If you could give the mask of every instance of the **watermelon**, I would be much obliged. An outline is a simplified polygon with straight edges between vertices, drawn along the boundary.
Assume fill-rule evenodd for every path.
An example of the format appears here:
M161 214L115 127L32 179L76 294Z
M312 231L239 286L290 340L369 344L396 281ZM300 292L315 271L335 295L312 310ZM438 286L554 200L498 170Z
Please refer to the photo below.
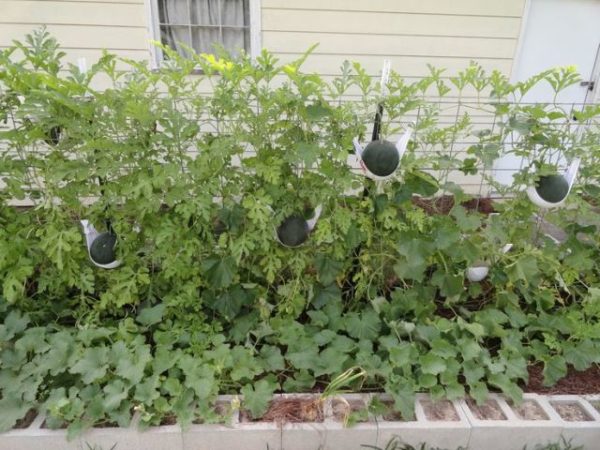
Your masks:
M116 259L115 249L117 238L115 234L109 232L105 232L98 235L91 244L90 249L90 256L93 261L98 264L109 264L115 261Z
M60 126L53 126L46 134L47 138L43 140L49 145L56 146L59 142L62 130Z
M391 175L397 168L399 163L399 158L398 151L394 143L383 140L376 140L369 143L364 150L362 154L362 160L369 171L375 175L383 177Z
M283 221L277 229L277 236L282 244L289 247L296 247L305 242L308 238L310 230L306 221L303 216L299 214L291 215Z
M541 198L547 202L552 203L558 203L565 199L569 191L569 182L561 175L549 175L540 177L536 185L536 191Z

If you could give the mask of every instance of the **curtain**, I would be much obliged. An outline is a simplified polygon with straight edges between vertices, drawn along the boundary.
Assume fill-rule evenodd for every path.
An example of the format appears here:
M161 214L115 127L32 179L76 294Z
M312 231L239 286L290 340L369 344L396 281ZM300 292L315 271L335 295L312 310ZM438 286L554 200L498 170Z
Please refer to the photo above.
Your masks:
M181 53L185 52L180 42L190 46L197 52L213 53L215 49L214 44L219 44L232 53L237 54L240 49L247 49L248 45L247 29L243 28L249 26L249 15L248 0L159 0L159 13L162 42Z
M167 45L181 54L185 54L181 43L191 46L190 33L189 29L190 19L188 0L159 0L159 11L161 36L161 40L163 44Z
M244 28L229 28L232 27L243 27L249 23L247 1L233 0L221 0L222 6L222 22L225 27L223 29L223 46L235 55L238 54L240 49L246 49L246 34Z

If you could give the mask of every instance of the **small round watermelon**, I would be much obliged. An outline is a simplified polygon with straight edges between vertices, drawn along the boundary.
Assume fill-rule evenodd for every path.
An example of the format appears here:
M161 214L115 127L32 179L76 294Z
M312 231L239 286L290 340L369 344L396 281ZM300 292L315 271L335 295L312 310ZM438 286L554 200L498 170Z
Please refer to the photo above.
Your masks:
M308 238L310 230L306 221L302 215L296 214L298 215L292 215L285 219L277 229L277 236L282 244L289 247L296 247L305 242Z
M59 142L62 130L60 126L53 126L46 134L47 138L46 136L45 142L49 145L56 146Z
M399 163L399 157L397 148L394 143L384 140L376 140L369 143L364 150L362 154L362 161L371 173L383 177L390 175L395 171Z
M552 203L557 203L563 200L567 195L569 191L569 185L566 179L561 175L549 175L540 177L536 185L536 191L541 198L547 202Z
M116 259L115 249L117 238L115 234L108 232L103 232L95 238L90 247L90 256L93 261L98 264L109 264L115 261Z

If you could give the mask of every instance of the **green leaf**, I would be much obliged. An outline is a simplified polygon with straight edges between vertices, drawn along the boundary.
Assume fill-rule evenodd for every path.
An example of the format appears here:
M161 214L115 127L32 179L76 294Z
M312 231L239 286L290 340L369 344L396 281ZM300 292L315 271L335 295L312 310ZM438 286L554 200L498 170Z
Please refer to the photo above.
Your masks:
M438 384L438 380L437 376L430 374L421 374L418 379L419 381L419 385L424 388L430 388Z
M381 326L381 322L378 315L372 310L367 310L360 314L358 313L348 313L345 320L345 328L350 336L360 340L374 340L378 337Z
M148 377L142 382L136 385L134 399L143 403L149 405L156 399L160 396L160 392L158 391L159 381L158 376L154 375L155 376Z
M283 370L285 366L285 362L280 350L277 346L265 345L260 349L260 356L263 360L262 363L265 370L272 371L276 371Z
M25 330L27 325L31 321L27 315L22 315L21 311L14 311L10 311L6 317L3 324L0 325L0 341L10 341L15 336Z
M333 283L343 267L343 264L340 262L330 258L324 254L318 254L315 258L315 264L320 282L324 285L330 285Z
M455 383L448 384L445 388L446 393L446 397L450 400L458 399L464 397L465 393L465 391L464 386L455 382Z
M470 340L466 339L461 342L459 347L464 361L472 360L479 356L481 352L481 348L475 340Z
M144 372L146 367L152 360L152 355L151 357L149 346L142 346L136 347L134 352L129 352L127 357L119 359L116 366L116 374L129 381L134 385L140 382L144 377Z
M482 382L478 382L470 385L469 394L475 400L478 405L484 404L489 395L489 392L486 384Z
M596 352L591 340L586 340L575 345L569 342L565 342L563 345L563 354L566 362L574 367L578 371L586 370L593 363L593 357Z
M428 374L437 375L445 371L447 366L444 359L432 353L427 354L423 355L419 358L419 362L421 366L422 372Z
M544 380L543 382L544 386L551 386L555 384L562 378L566 376L567 372L567 367L566 362L564 357L558 355L549 358L544 364L543 373Z
M164 313L166 309L166 304L162 303L152 307L143 308L138 315L136 319L139 323L145 326L150 326L155 324L161 322Z
M95 381L104 377L108 367L108 351L106 347L102 346L103 347L94 347L86 349L78 361L70 368L69 372L75 374L82 374L82 381L87 384L90 384Z
M405 367L412 363L411 358L412 349L411 344L405 342L401 342L396 345L394 345L388 348L390 362L396 367Z
M463 283L464 279L462 275L458 275L448 274L438 270L433 274L431 281L432 283L440 288L440 294L444 297L452 297L458 295L462 293L464 289Z
M316 292L315 296L312 302L315 307L319 309L331 302L335 302L341 300L341 292L338 286L334 283L324 287L319 287Z
M321 103L316 103L306 107L306 111L309 119L315 121L317 121L325 118L331 116L332 113L330 108L326 107Z
M118 408L123 400L128 397L129 388L123 381L119 380L114 380L105 386L103 390L105 394L104 402L103 405L106 410L110 411Z
M300 142L296 144L296 151L299 158L301 162L310 167L317 161L320 151L319 146L314 143Z
M0 399L0 411L3 411L0 415L0 432L8 431L15 425L17 421L25 416L31 405L29 405L16 396L4 391L3 393L4 397Z
M314 369L314 363L318 356L318 347L314 346L309 346L300 350L286 353L285 358L292 364L294 368L299 369L303 369L310 370Z
M220 288L224 288L230 285L233 280L237 269L235 261L232 256L228 256L222 259L210 258L202 262L203 271L210 283L211 287L219 289Z
M530 283L534 283L539 271L536 258L531 255L526 255L521 257L511 265L512 266L507 267L507 272L511 280L515 281L520 280Z
M455 357L457 352L454 346L444 339L439 338L432 341L432 346L431 353L435 355L439 356L443 358L451 358Z
M242 387L241 392L244 397L243 402L243 406L249 411L252 418L256 419L261 417L265 413L272 398L273 393L277 388L277 383L266 379L262 379L253 384L247 384Z
M308 391L312 389L316 382L315 377L306 370L301 370L296 372L294 376L286 378L283 387L284 391L289 392L304 392Z
M399 377L393 380L393 384L389 384L385 386L386 393L387 393L394 399L394 408L401 413L402 418L405 420L412 420L414 417L415 393L412 384L409 380Z
M501 389L503 393L509 397L513 402L518 403L522 402L522 391L517 384L512 381L510 377L503 373L497 373L489 376L488 382L492 385L497 387Z

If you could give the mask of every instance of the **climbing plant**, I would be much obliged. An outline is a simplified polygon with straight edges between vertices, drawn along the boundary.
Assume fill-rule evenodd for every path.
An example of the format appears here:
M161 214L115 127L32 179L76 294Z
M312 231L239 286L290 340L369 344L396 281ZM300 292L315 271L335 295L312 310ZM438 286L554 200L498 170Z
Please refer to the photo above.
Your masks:
M242 394L250 415L261 416L273 392L319 391L348 368L359 367L366 373L361 389L387 391L404 417L411 417L415 391L427 391L437 397L471 396L481 403L492 388L518 401L531 364L543 364L546 384L556 383L572 365L578 371L600 362L597 210L595 206L598 108L576 111L588 132L577 133L568 125L572 111L555 104L523 104L520 97L536 83L550 83L559 91L578 80L571 69L552 70L513 85L499 72L486 73L475 63L456 75L431 67L429 76L409 82L393 71L384 97L377 81L358 63L345 63L331 82L301 69L310 52L286 64L265 50L258 57L194 54L186 59L165 47L168 61L160 70L106 53L85 72L67 62L56 41L42 30L0 52L0 389L0 429L8 429L31 408L47 412L49 427L68 425L71 434L100 421L126 425L137 410L143 426L154 425L174 414L184 425L197 418L215 420L211 405L219 393ZM354 161L353 138L367 142L377 104L384 104L381 136L392 141L414 121L412 136L392 178L381 182L366 178ZM582 184L576 184L563 209L542 214L522 190L539 176L559 169L541 156L559 149L566 158L582 157ZM119 266L108 270L91 264L80 221L87 220L102 232L112 227ZM320 216L299 247L283 246L276 230L289 217L297 217L300 229L320 208ZM508 153L525 159L511 186L500 185L493 176L494 161ZM466 269L481 263L489 270L481 281L468 281ZM559 241L546 235L545 222L562 229ZM487 186L506 198L494 201L485 195Z

